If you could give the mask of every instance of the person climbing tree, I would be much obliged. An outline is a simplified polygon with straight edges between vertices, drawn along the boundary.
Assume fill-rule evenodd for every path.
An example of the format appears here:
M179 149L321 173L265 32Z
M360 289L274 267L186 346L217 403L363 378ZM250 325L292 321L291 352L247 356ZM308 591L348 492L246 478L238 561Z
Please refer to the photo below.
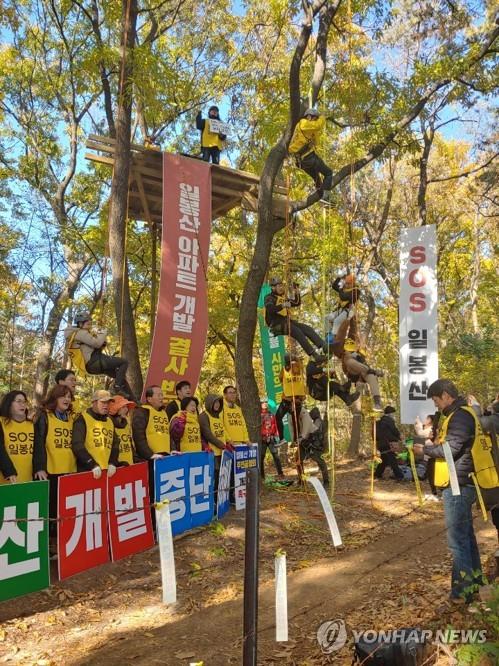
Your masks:
M349 406L356 402L360 396L360 392L356 391L350 394L351 381L347 381L344 385L334 380L338 378L334 370L330 370L328 375L324 362L319 364L312 360L307 363L306 372L306 378L308 391L311 397L319 401L326 401L336 395L341 398L346 405Z
M332 344L342 322L349 318L352 318L355 314L355 306L360 297L360 291L356 286L355 276L351 273L344 276L338 276L331 285L332 289L338 293L338 301L333 311L326 316L327 323L330 329L326 339L329 344Z
M332 171L319 156L316 152L317 146L325 125L325 117L320 115L317 109L313 108L308 108L296 126L288 149L289 154L295 158L296 165L306 173L314 180L317 190L321 192L322 201L330 202L332 180Z
M290 296L286 296L284 284L280 278L275 277L270 280L271 291L264 299L265 313L265 321L271 332L275 335L287 335L296 340L307 354L319 362L327 360L322 352L327 350L327 345L311 326L295 321L291 312L292 308L300 307L301 301L300 293L295 283Z
M77 357L74 353L79 351L84 363L84 370L91 375L106 375L114 380L114 389L116 393L121 393L130 399L131 392L126 380L126 374L128 366L127 360L123 358L106 354L102 351L106 346L106 329L98 331L94 334L90 331L92 323L92 319L89 313L84 312L76 315L75 320L75 326L70 326L65 330L64 335L67 342L69 352L73 359Z
M222 133L212 131L210 123L210 120L220 121L218 106L213 105L208 109L208 119L203 119L201 111L196 115L196 127L201 133L201 151L202 159L207 162L211 161L214 164L219 164L221 150L226 139L226 135Z

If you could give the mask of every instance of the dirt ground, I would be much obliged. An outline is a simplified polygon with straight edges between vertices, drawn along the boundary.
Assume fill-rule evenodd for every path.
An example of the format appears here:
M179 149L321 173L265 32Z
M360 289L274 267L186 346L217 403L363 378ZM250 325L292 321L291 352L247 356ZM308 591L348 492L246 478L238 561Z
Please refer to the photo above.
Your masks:
M351 664L352 656L351 630L385 629L416 626L426 629L444 629L448 626L480 628L478 619L463 610L444 608L449 589L450 571L441 504L429 502L419 509L413 485L387 481L377 482L372 503L369 496L370 475L365 464L345 461L337 467L334 510L344 543L342 550L334 549L321 506L312 487L264 488L261 497L258 663L265 665ZM125 663L179 665L202 662L206 666L242 664L242 609L244 541L244 512L231 511L222 521L175 539L178 601L174 608L161 604L161 583L157 548L55 583L50 589L0 604L0 662L41 666L117 664ZM289 640L286 644L275 642L274 601L274 553L278 548L287 552ZM343 619L350 633L347 645L329 656L322 653L317 640L316 630L324 621ZM495 530L477 515L475 524L483 560L496 549Z

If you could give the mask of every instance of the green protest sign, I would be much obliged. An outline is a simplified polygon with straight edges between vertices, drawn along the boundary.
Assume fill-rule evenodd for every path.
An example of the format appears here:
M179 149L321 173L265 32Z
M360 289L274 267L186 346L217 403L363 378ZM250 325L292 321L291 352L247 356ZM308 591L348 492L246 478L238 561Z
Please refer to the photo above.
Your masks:
M48 545L48 508L49 486L48 482L28 482L22 483L0 485L0 601L6 600L48 587L50 583Z

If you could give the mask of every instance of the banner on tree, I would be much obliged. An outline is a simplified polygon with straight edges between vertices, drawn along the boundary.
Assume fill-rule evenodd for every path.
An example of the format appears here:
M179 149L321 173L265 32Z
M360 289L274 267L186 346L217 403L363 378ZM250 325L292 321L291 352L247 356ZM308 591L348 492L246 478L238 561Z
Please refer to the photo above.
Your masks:
M211 225L211 173L209 163L177 155L163 153L163 206L160 285L150 363L145 386L160 385L166 399L175 398L175 384L181 380L189 380L194 389L198 381L205 347L208 324L207 289L206 279Z
M438 378L438 295L436 271L437 261L437 245L435 224L420 227L403 229L400 238L400 286L399 311L400 385L401 424L413 424L417 416L423 419L427 414L435 412L432 400L427 398L428 386Z

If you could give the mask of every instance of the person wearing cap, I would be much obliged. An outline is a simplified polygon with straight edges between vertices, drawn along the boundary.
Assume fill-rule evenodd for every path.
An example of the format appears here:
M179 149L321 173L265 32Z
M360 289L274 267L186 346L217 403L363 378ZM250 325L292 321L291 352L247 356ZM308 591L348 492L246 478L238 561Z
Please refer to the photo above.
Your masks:
M207 162L211 161L214 164L219 164L221 151L223 147L223 143L227 138L225 134L211 131L210 120L216 120L220 121L218 106L212 105L208 111L208 119L203 119L201 110L196 117L196 127L201 133L201 155L203 160Z
M152 461L170 453L169 419L163 404L164 397L160 386L152 385L145 389L145 403L133 410L132 421L132 427L133 439L138 456L143 459Z
M198 413L198 402L197 398L191 396L181 399L181 408L174 416L170 424L170 437L172 450L183 453L192 452L199 452L207 448L202 439Z
M73 417L81 413L83 407L80 400L76 395L76 391L77 381L75 373L72 369L60 369L56 374L54 378L55 385L63 386L69 388L71 395L71 403Z
M376 444L381 456L381 463L376 467L375 474L375 478L381 479L387 466L391 467L395 478L400 481L404 481L404 476L399 467L395 451L401 444L401 435L395 423L395 416L396 410L393 406L389 405L384 408L384 414L376 423Z
M173 417L180 409L181 400L185 397L190 397L192 393L192 390L190 382L186 380L182 380L177 382L175 386L176 398L170 401L166 406L166 413L168 416L169 421L171 421Z
M325 163L316 151L325 126L325 117L320 115L316 108L308 108L296 126L288 149L289 154L295 158L296 165L313 179L318 191L321 191L321 199L329 203L331 197L332 177L332 170Z
M295 320L291 309L301 306L301 297L297 285L293 285L292 295L287 296L284 284L280 278L274 276L270 281L271 292L264 298L265 314L265 323L274 335L286 335L296 340L307 354L319 362L327 359L322 352L327 351L327 345L311 326Z
M71 326L66 329L64 334L69 350L79 350L83 358L86 372L91 375L104 375L114 379L114 391L125 393L130 398L130 390L126 381L126 374L128 366L128 361L121 357L108 355L102 352L106 345L106 329L101 330L94 333L90 332L92 321L90 313L84 312L76 315L75 320L75 326Z
M119 440L112 421L109 415L109 406L113 398L110 392L106 390L98 390L93 393L91 407L78 416L73 425L71 446L77 461L77 471L92 471L95 479L101 478L102 470L107 470L108 476L112 476L115 472L119 456Z
M332 343L342 322L355 316L355 307L360 297L360 291L356 285L355 275L351 274L346 275L337 277L331 285L332 289L338 293L338 301L334 310L326 316L326 321L329 327L328 343Z
M134 450L130 420L129 414L131 410L135 408L136 404L120 395L116 395L112 400L109 407L109 414L113 422L116 434L119 440L119 454L118 461L119 465L131 465L134 461Z

